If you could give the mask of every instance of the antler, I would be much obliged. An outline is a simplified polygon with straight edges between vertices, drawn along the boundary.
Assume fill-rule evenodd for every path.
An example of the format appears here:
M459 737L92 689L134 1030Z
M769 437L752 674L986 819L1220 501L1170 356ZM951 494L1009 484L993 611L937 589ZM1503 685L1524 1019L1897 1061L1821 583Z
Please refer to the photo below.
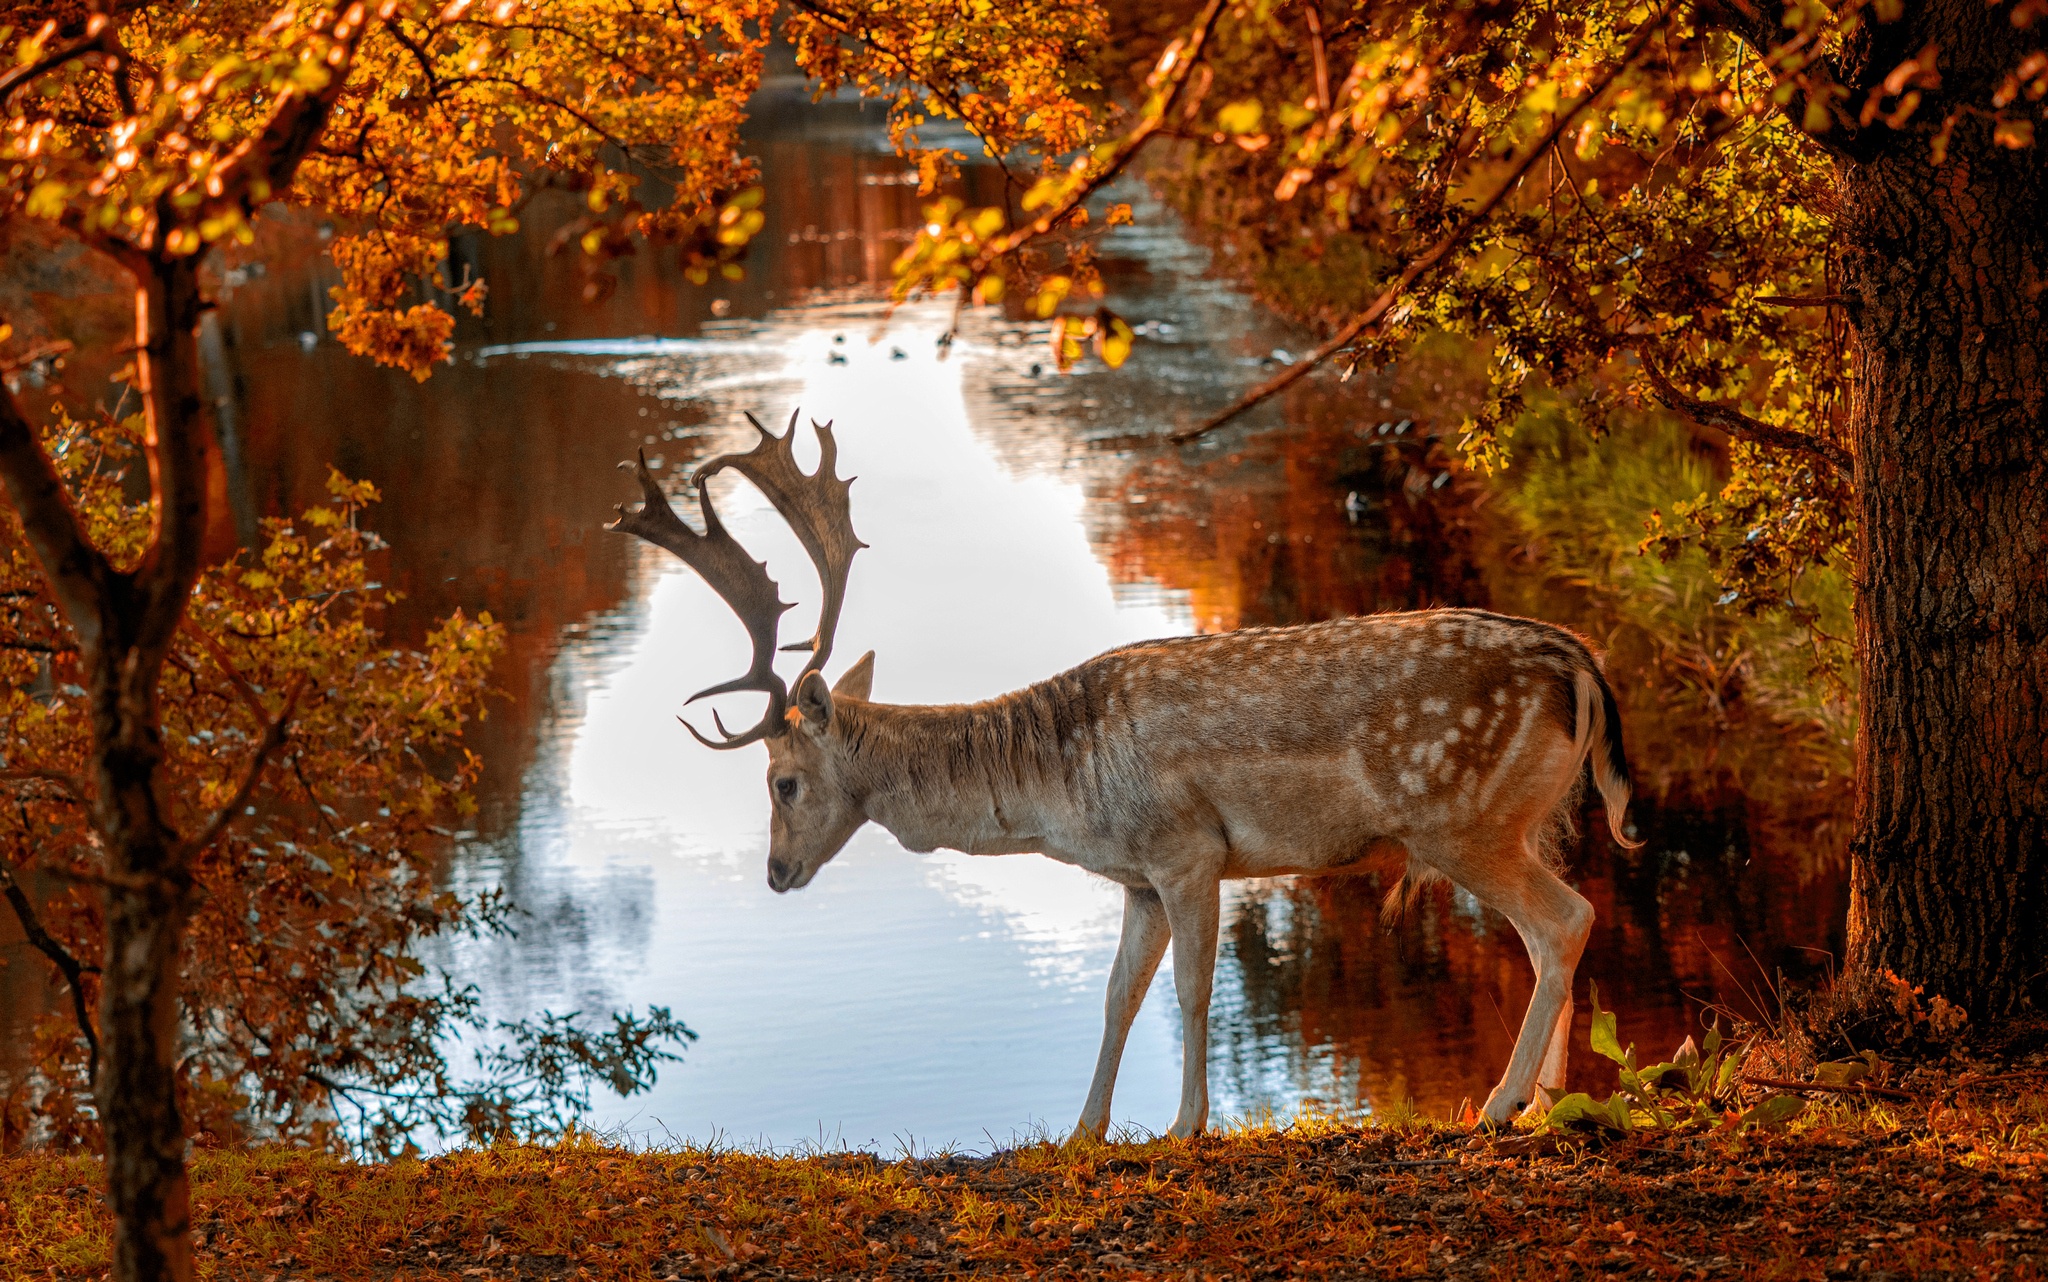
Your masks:
M699 692L687 702L737 690L759 690L769 695L769 707L761 722L741 735L730 734L714 712L714 722L724 739L715 742L683 723L702 744L717 749L734 748L785 732L789 689L773 671L779 618L791 605L780 601L778 587L721 524L711 502L707 481L716 473L731 467L761 490L793 530L816 566L825 595L814 637L782 648L812 651L803 671L821 670L830 655L853 555L864 546L850 526L850 478L835 477L836 447L830 424L812 424L820 443L821 461L816 473L803 473L792 455L797 413L783 437L774 436L750 412L746 416L763 437L749 452L716 456L699 467L694 479L707 533L699 535L678 518L641 454L638 464L620 463L621 468L634 467L645 499L636 512L618 506L619 516L604 528L634 534L675 554L693 568L727 601L746 627L753 644L753 664L744 676Z
M818 471L806 475L796 464L793 449L798 412L792 413L788 430L778 438L749 413L745 415L762 437L748 453L721 455L705 463L697 473L699 487L714 473L731 467L762 491L790 526L817 567L824 595L816 632L809 640L790 644L783 649L812 651L803 671L821 670L830 656L853 555L867 545L858 538L850 523L850 484L854 478L837 478L835 472L837 450L831 424L811 424L821 446Z
M714 722L724 739L714 742L683 721L699 742L716 749L735 748L785 732L789 690L773 669L779 618L792 605L780 601L778 587L768 575L764 563L755 561L720 523L704 483L709 471L700 471L695 479L706 532L699 536L676 515L640 451L637 463L621 462L620 468L633 468L643 493L642 507L630 513L622 503L615 508L619 515L604 528L632 534L673 553L693 568L730 605L747 630L753 645L752 667L743 676L697 693L687 703L715 694L754 689L769 695L768 709L759 724L738 736L728 732L714 710Z

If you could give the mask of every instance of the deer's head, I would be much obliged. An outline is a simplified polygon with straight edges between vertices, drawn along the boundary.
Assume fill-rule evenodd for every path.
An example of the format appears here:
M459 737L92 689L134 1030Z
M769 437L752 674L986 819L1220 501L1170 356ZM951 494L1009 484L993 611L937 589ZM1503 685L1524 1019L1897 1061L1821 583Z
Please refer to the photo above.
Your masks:
M629 513L623 504L607 528L633 534L669 551L690 565L732 607L753 640L753 659L747 674L695 694L689 702L716 694L753 689L769 696L762 721L738 735L728 732L714 710L715 740L683 724L705 746L726 751L765 739L770 753L768 780L772 811L768 882L777 893L803 886L838 852L866 818L844 768L847 760L835 732L834 700L865 700L872 684L872 652L855 664L834 688L821 675L831 651L852 557L863 545L850 526L850 480L835 477L836 445L829 425L812 424L820 445L820 465L814 474L803 474L793 457L797 415L783 436L772 434L749 414L761 438L750 451L710 458L693 477L706 532L698 535L677 516L643 458L620 466L634 468L644 498L640 508ZM709 477L728 468L740 473L767 497L802 543L818 571L824 595L815 636L784 648L811 652L792 692L773 669L779 619L788 608L762 562L755 561L721 524L706 488Z

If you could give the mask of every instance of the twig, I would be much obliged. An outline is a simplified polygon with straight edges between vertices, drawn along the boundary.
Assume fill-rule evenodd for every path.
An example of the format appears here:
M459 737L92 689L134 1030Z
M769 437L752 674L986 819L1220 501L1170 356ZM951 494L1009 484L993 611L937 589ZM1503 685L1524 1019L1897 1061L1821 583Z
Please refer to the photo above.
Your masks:
M1842 295L1824 294L1826 295L1773 295L1756 297L1753 301L1761 305L1793 308L1814 307L1837 307L1846 306L1849 300Z
M1291 386L1329 358L1347 348L1370 329L1379 326L1407 290L1441 266L1456 248L1465 243L1581 114L1643 53L1663 24L1665 15L1661 14L1638 32L1620 59L1577 101L1558 115L1549 129L1523 150L1492 195L1460 219L1457 225L1411 262L1372 303L1311 354L1252 389L1227 408L1193 428L1171 433L1167 439L1174 444L1188 443L1212 431Z
M2035 1070L2020 1070L2000 1073L1970 1076L1956 1082L1943 1089L1942 1097L1947 1098L1967 1089L2048 1078L2048 1069Z

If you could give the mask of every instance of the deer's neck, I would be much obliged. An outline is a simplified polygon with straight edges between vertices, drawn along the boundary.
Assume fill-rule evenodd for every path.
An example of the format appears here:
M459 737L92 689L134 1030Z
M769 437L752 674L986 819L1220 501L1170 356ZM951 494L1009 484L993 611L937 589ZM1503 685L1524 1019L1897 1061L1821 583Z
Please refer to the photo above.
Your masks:
M907 849L923 852L945 846L975 855L1041 852L1051 818L1064 799L1060 744L1045 732L1049 721L1037 687L973 705L923 706L862 704L852 710L846 730L852 772L868 818L889 830Z

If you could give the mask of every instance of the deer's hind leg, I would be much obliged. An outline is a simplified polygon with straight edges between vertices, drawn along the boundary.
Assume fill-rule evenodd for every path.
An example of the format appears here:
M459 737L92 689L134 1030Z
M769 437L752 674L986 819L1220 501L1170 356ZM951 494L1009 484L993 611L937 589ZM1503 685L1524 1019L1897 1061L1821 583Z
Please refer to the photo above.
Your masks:
M1540 1076L1548 1088L1561 1086L1572 1008L1572 982L1595 916L1591 905L1561 880L1541 858L1528 832L1478 829L1414 844L1415 855L1508 917L1525 943L1537 981L1507 1069L1484 1106L1484 1118L1491 1123L1503 1123L1530 1105Z

